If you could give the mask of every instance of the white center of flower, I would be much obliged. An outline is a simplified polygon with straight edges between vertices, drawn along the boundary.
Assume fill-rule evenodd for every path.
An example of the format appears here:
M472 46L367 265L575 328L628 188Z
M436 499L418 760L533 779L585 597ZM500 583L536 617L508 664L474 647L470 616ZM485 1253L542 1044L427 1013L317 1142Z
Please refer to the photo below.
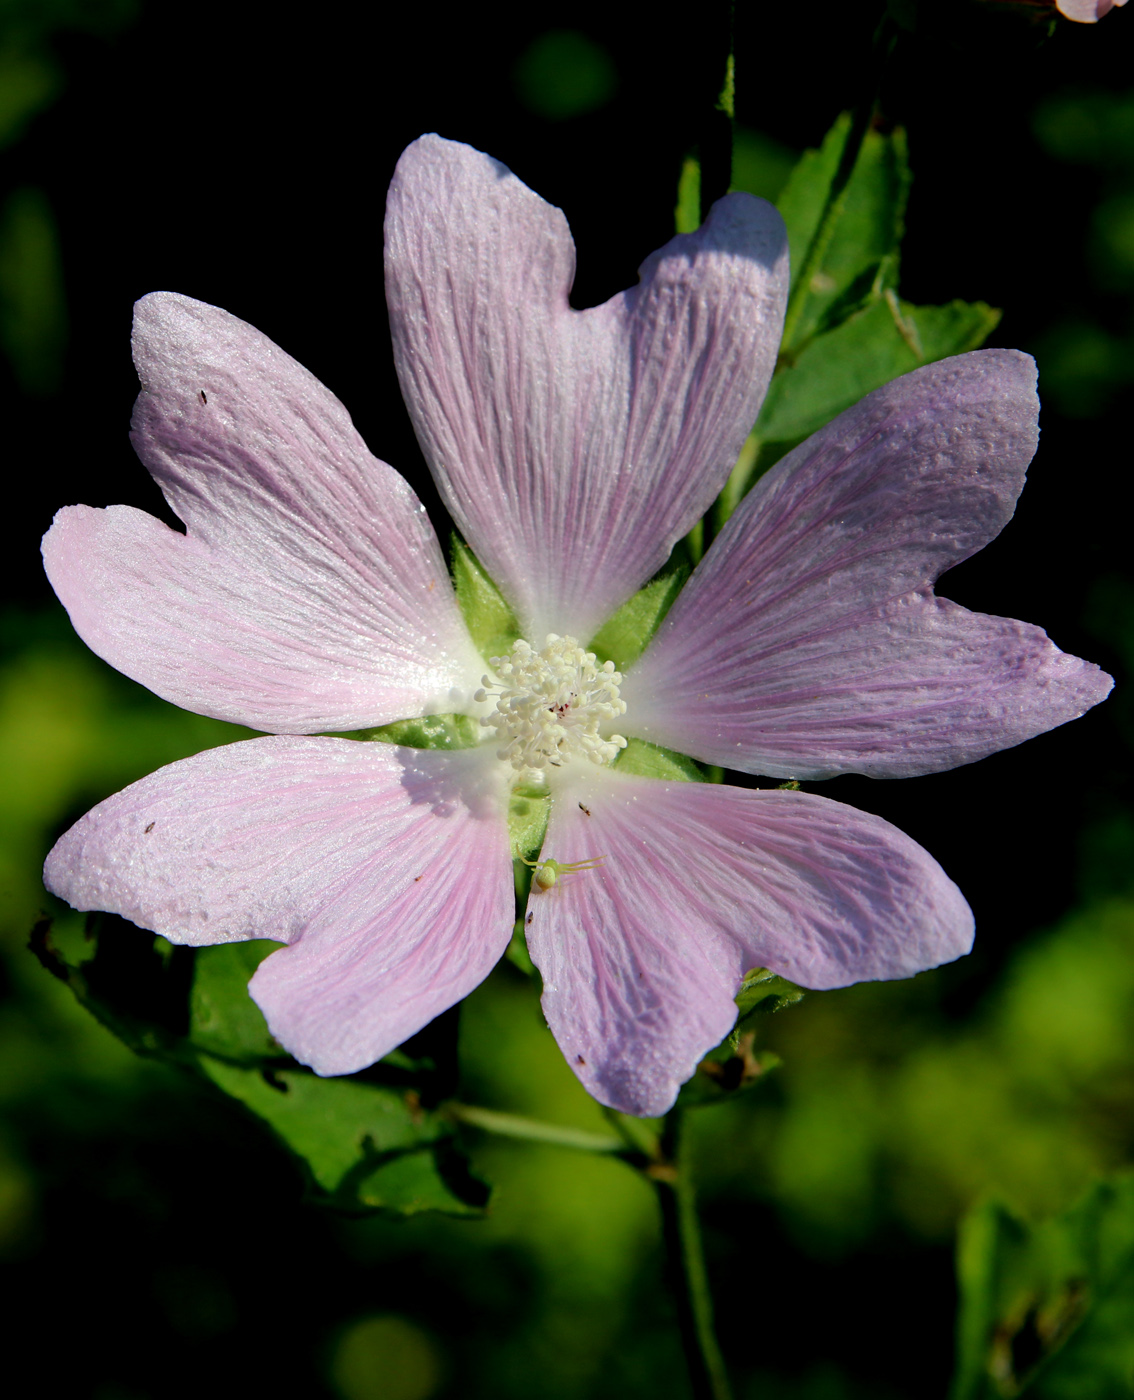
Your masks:
M570 760L584 758L596 764L609 763L628 742L617 733L603 737L599 728L627 711L618 691L623 678L609 660L599 667L594 653L585 652L573 637L548 634L544 650L537 652L525 640L516 641L509 656L490 658L499 682L483 677L484 689L477 692L477 700L496 698L496 709L481 722L495 729L501 745L497 755L518 770L560 767Z

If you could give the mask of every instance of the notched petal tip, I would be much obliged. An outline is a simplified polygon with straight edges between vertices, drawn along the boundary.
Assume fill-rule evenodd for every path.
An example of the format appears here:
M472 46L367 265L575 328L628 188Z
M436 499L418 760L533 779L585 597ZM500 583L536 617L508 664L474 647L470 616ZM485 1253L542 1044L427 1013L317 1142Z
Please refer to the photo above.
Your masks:
M692 233L678 235L646 259L639 271L644 281L658 262L678 251L689 251L700 257L716 254L751 261L777 276L770 288L761 283L761 293L786 301L788 273L788 246L786 226L778 210L766 200L741 192L731 192L714 203L704 224Z

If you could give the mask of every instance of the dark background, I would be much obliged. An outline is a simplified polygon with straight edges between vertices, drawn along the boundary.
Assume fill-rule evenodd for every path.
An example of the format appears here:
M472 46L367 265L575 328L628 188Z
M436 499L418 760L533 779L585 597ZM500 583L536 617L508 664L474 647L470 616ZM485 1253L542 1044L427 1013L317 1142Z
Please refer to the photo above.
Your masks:
M676 178L720 73L721 7L693 6L679 24L642 5L193 5L153 0L137 9L0 7L18 53L47 55L63 84L0 154L0 193L41 190L56 232L69 330L63 355L0 368L8 521L3 556L11 654L68 646L38 561L38 539L62 504L127 502L171 518L125 439L135 383L128 350L131 302L151 289L173 289L225 307L265 331L339 394L372 449L407 475L433 511L436 504L397 391L383 303L381 227L385 190L401 149L429 129L489 151L569 215L580 253L574 305L593 305L633 281L638 263L672 234ZM14 1230L6 1269L14 1349L43 1391L108 1400L255 1393L324 1395L338 1328L367 1312L413 1319L442 1359L431 1390L407 1361L371 1391L336 1382L348 1396L683 1394L666 1301L656 1282L656 1246L643 1245L617 1338L531 1321L566 1309L521 1243L477 1244L476 1227L342 1226L302 1204L300 1175L236 1109L156 1070L128 1081L110 1070L97 1088L69 1077L67 1037L35 1002L23 964L10 980L8 1023L42 1025L50 1071L27 1071L9 1095L9 1145L33 1223ZM1060 646L1123 674L1134 613L1122 482L1128 469L1132 253L1123 263L1123 203L1134 144L1059 136L1076 100L1131 91L1134 13L1116 12L1098 26L1048 23L1036 6L932 6L901 36L884 78L882 115L907 127L914 178L902 267L902 295L919 304L982 299L1005 309L993 341L1040 356L1044 438L1017 515L997 543L945 579L940 591L970 607L1042 624ZM933 852L966 893L978 918L978 949L906 1008L926 1036L972 1023L1023 941L1075 909L1126 891L1132 838L1127 710L1120 695L1079 722L975 766L905 784L841 778L827 793L887 816ZM773 1190L739 1195L725 1172L705 1202L723 1342L743 1384L765 1372L762 1394L940 1396L950 1363L953 1289L948 1227L911 1231L883 1202L867 1234L800 1225ZM837 114L858 100L879 4L770 5L738 0L737 120L795 152L818 143ZM533 42L558 29L581 33L607 52L614 76L609 98L563 116L523 86ZM46 818L40 850L100 792L93 777ZM575 1383L561 1367L568 1348L608 1348L608 1361ZM1109 1162L1127 1161L1134 1125L1109 1126Z

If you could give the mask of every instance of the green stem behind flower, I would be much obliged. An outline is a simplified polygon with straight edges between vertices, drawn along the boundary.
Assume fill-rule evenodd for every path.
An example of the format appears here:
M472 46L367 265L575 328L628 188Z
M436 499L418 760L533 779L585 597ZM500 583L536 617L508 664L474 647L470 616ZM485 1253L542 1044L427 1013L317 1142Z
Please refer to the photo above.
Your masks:
M714 1328L712 1303L696 1201L683 1128L683 1110L675 1107L667 1116L662 1142L668 1168L649 1171L658 1192L670 1281L675 1297L694 1400L731 1400L732 1392Z

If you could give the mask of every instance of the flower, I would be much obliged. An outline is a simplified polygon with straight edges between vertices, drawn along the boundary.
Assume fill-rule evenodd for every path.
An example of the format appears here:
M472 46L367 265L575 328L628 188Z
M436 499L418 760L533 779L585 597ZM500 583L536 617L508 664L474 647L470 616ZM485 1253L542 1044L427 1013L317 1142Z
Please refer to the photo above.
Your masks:
M1117 6L1124 6L1128 0L1056 0L1056 7L1062 15L1071 20L1084 23L1095 23Z
M521 635L487 670L462 620L432 526L403 479L369 454L339 402L274 344L226 312L163 292L138 303L134 346L142 388L132 425L136 448L187 529L184 536L131 507L63 509L43 542L46 568L81 637L112 664L178 705L273 732L176 762L99 804L58 841L45 866L47 886L77 908L111 910L178 943L209 944L261 936L287 944L262 962L249 987L281 1044L321 1075L354 1071L381 1057L480 982L507 947L515 918L507 809L516 786L546 785L551 811L524 924L551 1028L578 1077L600 1101L634 1114L657 1115L732 1024L741 975L761 965L813 989L911 974L968 951L973 918L958 889L925 851L885 821L811 793L658 780L612 764L629 738L648 741L744 772L805 779L847 772L906 777L963 764L1078 716L1108 693L1109 677L1056 649L1035 626L971 613L932 594L935 576L990 541L1010 517L1037 439L1033 365L1016 351L981 351L923 368L875 392L783 459L740 504L640 658L622 672L585 649L595 630L651 577L721 489L759 407L773 366L788 278L783 223L767 203L729 194L698 233L676 238L644 263L639 286L588 312L568 307L574 253L564 218L498 164L467 147L427 135L404 152L390 190L386 226L388 297L398 372L419 439L450 514L515 611ZM452 752L317 736L441 712L479 717L485 742Z

